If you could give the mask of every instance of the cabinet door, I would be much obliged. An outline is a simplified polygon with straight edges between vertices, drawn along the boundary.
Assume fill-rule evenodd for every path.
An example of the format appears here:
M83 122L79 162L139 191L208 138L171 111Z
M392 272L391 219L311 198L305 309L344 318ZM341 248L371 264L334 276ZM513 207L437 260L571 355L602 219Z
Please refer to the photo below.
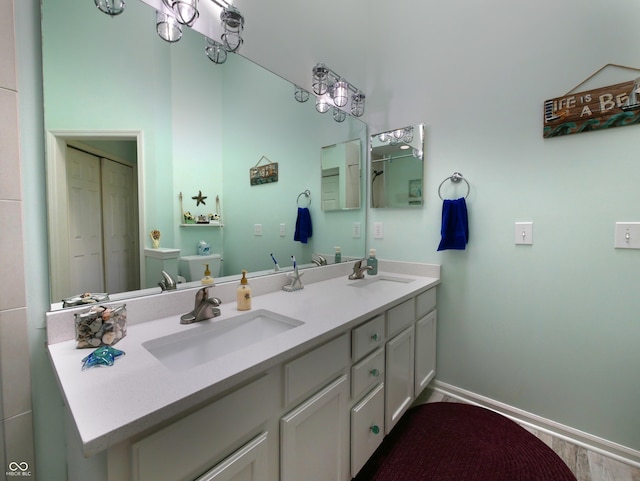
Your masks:
M349 385L348 376L344 375L286 415L281 420L281 481L346 481L350 480L349 471Z
M224 460L206 473L199 477L194 481L267 481L268 475L268 468L267 441L268 433L263 433Z
M385 433L389 433L403 414L409 407L414 398L414 369L415 329L412 325L390 340L386 345L385 402Z
M436 362L436 323L437 315L435 310L416 322L416 341L415 364L415 387L413 388L417 397L433 378L435 376Z

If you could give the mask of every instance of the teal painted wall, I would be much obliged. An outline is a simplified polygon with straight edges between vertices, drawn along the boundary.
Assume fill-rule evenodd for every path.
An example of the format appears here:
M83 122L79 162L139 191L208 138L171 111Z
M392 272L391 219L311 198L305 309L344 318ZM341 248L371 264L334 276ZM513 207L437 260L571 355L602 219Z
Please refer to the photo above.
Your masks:
M493 0L483 3L399 0L393 8L411 12L391 40L383 33L389 21L380 1L371 6L369 52L376 52L368 64L367 77L375 85L395 86L387 98L370 95L368 120L373 133L416 122L427 124L425 206L417 210L370 210L369 221L384 221L385 239L377 241L368 232L369 246L377 248L379 258L441 263L443 280L438 293L438 379L634 449L640 449L640 432L638 368L640 364L639 279L640 251L613 249L615 221L640 221L640 142L640 125L544 140L542 136L543 101L565 94L609 62L640 68L638 51L640 2L584 2L576 0L524 2ZM470 238L467 250L437 252L442 201L437 197L438 184L457 170L472 184L469 198ZM586 90L637 78L639 71L610 68L577 90ZM514 246L516 221L533 221L534 245ZM454 190L449 182L442 191L450 199L465 193L466 185ZM411 62L411 75L397 75ZM416 45L417 49L398 50L397 45Z

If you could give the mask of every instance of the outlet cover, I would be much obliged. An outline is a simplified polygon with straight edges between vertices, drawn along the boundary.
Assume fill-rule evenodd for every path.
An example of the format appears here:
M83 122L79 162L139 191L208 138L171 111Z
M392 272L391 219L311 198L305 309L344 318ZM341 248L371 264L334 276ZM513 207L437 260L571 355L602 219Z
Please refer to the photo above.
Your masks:
M361 236L361 223L359 222L354 222L352 228L352 237L355 238L360 238Z
M262 236L262 224L254 224L254 236Z
M383 222L374 222L374 238L377 239L383 239L384 237L384 227Z
M615 248L630 249L640 249L640 222L617 222L615 228L615 237L614 246Z
M533 245L533 222L515 222L515 245Z

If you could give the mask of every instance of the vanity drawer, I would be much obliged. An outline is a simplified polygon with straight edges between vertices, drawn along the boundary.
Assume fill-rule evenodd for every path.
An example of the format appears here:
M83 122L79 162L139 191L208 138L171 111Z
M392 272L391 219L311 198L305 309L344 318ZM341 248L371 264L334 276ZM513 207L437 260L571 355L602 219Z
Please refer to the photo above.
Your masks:
M408 326L415 321L415 303L414 299L409 299L387 311L387 337L390 338L396 333Z
M374 389L358 404L351 409L351 476L354 478L384 439L384 385L382 382Z
M355 362L378 347L382 346L385 340L384 331L384 313L352 330L352 357Z
M385 365L385 357L383 347L379 349L352 367L352 398L357 399L374 384L384 379Z
M285 404L289 405L303 396L310 394L328 382L337 373L349 365L350 360L349 351L349 334L345 333L339 337L286 364L284 370Z
M434 287L416 296L416 318L420 319L425 315L431 311L436 307L436 288Z

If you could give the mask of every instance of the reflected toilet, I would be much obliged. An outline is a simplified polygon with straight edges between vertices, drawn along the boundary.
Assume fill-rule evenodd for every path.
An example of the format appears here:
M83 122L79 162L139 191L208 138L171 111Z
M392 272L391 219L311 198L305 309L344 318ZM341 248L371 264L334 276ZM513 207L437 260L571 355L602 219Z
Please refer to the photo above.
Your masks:
M219 277L221 269L222 258L220 254L212 254L208 255L198 255L184 256L179 258L178 269L180 276L184 277L187 282L201 280L204 276L206 264L208 263L211 277L215 278Z

